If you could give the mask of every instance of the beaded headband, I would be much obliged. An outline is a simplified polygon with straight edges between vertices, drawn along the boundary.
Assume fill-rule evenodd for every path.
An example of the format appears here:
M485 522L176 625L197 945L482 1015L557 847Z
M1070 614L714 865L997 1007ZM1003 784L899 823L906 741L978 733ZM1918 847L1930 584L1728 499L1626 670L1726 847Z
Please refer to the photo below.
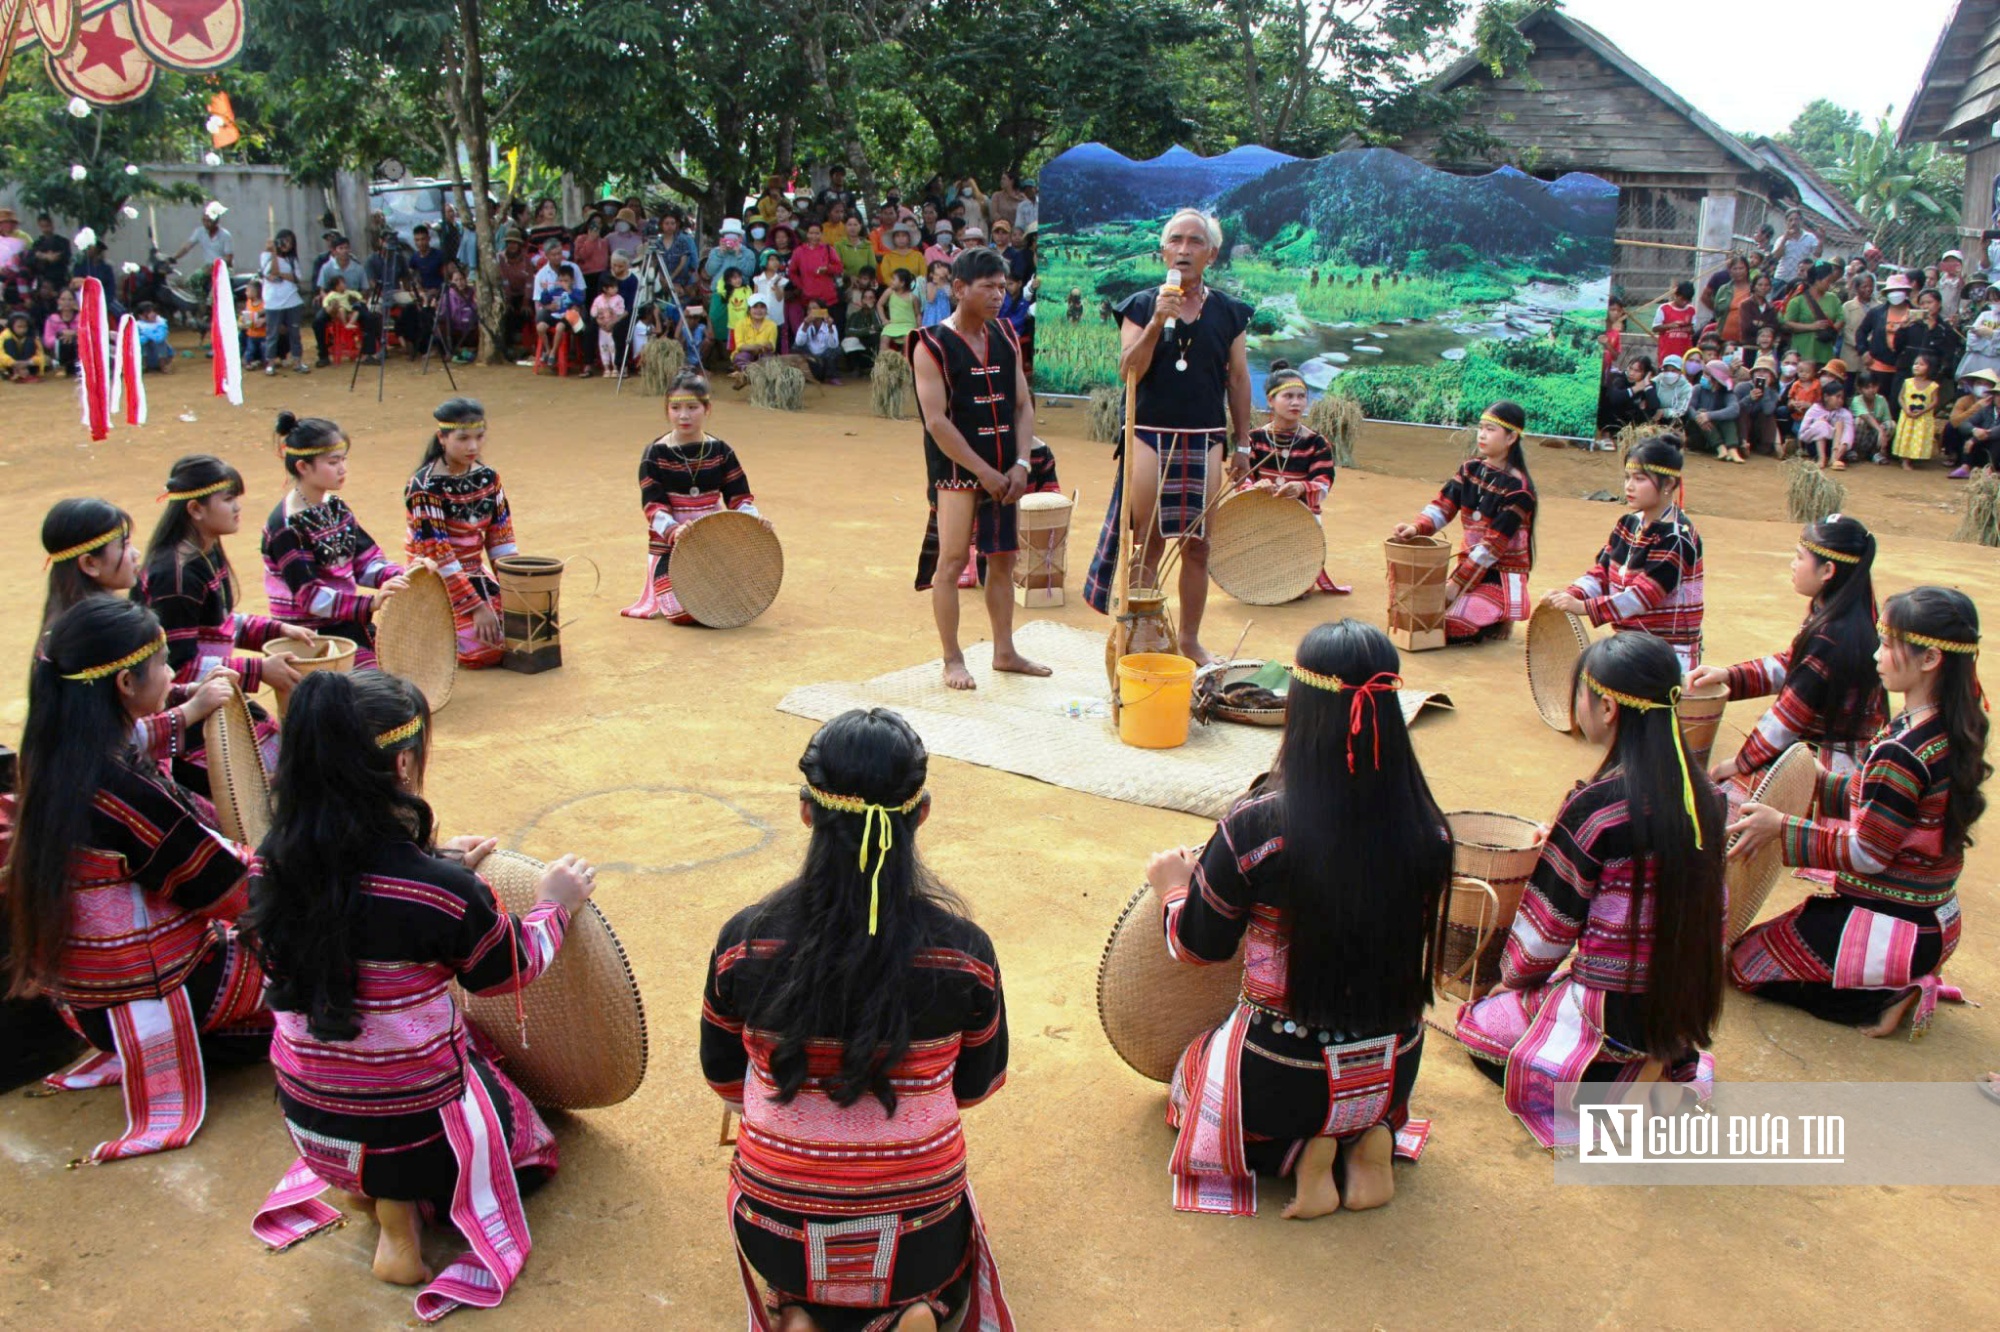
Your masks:
M678 393L669 394L666 405L671 406L677 403L691 403L703 406L709 405L708 400L697 394L683 391Z
M1632 461L1628 461L1626 468L1628 473L1638 471L1646 472L1661 476L1679 479L1682 475L1682 470L1661 464Z
M1682 694L1680 685L1673 686L1666 701L1643 698L1610 688L1585 671L1580 676L1588 688L1599 696L1627 708L1642 712L1661 709L1676 709ZM1684 807L1694 828L1696 849L1704 849L1703 841L1690 770L1680 725L1677 718L1672 729L1683 780Z
M208 498L231 488L237 483L233 480L225 479L200 488L184 491L165 491L157 497L157 502L184 502Z
M76 558L105 546L129 532L129 527L122 522L118 526L99 536L61 551L49 554L45 559L44 567Z
M1862 559L1860 555L1839 551L1807 539L1802 539L1800 544L1804 549L1825 560L1843 564L1858 565Z
M1373 716L1379 693L1398 691L1404 686L1401 677L1391 672L1380 672L1361 684L1350 684L1340 678L1311 671L1294 663L1287 667L1288 673L1296 680L1313 688L1335 693L1350 693L1354 696L1350 704L1347 757L1350 774L1355 770L1353 747L1354 739L1362 730L1364 704ZM1379 726L1374 731L1373 750L1376 769L1380 768L1379 744L1380 735Z
M459 421L450 421L438 420L437 424L440 430L461 431L468 432L486 427L487 423L483 417L469 420Z
M1515 425L1496 416L1491 413L1483 413L1480 419L1480 425L1491 425L1517 435L1523 432L1524 427Z
M343 438L334 443L318 446L302 448L286 444L282 450L284 455L292 457L307 457L321 455L350 447L349 441Z
M830 811L860 815L864 817L857 867L863 870L868 868L871 834L875 839L874 850L879 854L870 880L869 933L871 937L877 933L879 909L879 876L893 843L893 826L888 818L891 813L907 815L917 808L925 794L921 790L900 806L891 807L869 802L857 796L834 794L808 784L804 789L813 802Z
M1916 647L1931 648L1945 652L1972 655L1978 655L1979 645L1976 641L1968 642L1951 640L1894 629L1883 620L1876 625L1879 637L1897 639Z
M422 715L417 715L401 725L379 734L374 738L378 748L389 749L417 735L422 729Z
M159 635L144 646L112 662L73 673L62 674L61 679L85 683L92 683L138 665L166 647L167 641L164 629Z

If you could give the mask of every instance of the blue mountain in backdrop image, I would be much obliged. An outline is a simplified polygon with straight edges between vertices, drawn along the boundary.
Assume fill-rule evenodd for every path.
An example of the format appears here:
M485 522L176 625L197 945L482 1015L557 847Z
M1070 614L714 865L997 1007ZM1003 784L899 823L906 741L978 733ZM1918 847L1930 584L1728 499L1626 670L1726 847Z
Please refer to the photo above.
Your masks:
M1441 172L1395 151L1369 147L1309 160L1251 146L1206 159L1179 146L1141 162L1094 143L1070 149L1042 170L1038 308L1055 314L1036 320L1036 386L1046 392L1077 393L1116 383L1117 331L1108 311L1129 293L1163 280L1158 238L1166 218L1181 207L1199 207L1219 217L1225 242L1208 280L1255 307L1248 342L1257 403L1270 362L1280 357L1302 372L1312 390L1354 397L1371 419L1450 426L1470 424L1496 398L1521 402L1532 433L1589 437L1594 431L1617 210L1617 187L1590 175L1572 174L1547 182L1507 166L1476 177Z

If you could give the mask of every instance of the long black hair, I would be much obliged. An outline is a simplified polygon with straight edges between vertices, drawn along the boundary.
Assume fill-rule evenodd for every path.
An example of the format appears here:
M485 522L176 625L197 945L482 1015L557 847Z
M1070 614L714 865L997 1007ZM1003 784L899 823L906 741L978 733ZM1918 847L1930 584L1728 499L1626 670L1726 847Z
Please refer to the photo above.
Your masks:
M322 1041L352 1040L362 1027L355 1009L354 934L362 903L360 879L387 845L410 840L427 852L433 849L434 818L425 800L400 786L396 767L399 753L414 749L421 770L428 749L429 713L423 694L407 680L377 671L309 673L292 692L272 794L272 823L259 852L266 868L251 883L250 904L243 918L267 977L271 1007L305 1013L311 1035ZM408 731L386 746L378 737Z
M1361 732L1351 730L1356 693L1332 691L1295 680L1288 690L1284 732L1272 775L1283 805L1284 871L1279 907L1289 940L1285 1009L1308 1023L1362 1035L1402 1030L1416 1021L1432 996L1431 963L1441 903L1452 879L1452 853L1447 826L1411 745L1401 710L1392 692L1363 699ZM1399 653L1381 629L1352 618L1314 628L1301 643L1294 658L1300 669L1356 686L1399 670Z
M123 671L82 682L63 677L121 660L161 639L161 624L149 609L123 598L90 595L58 616L36 656L30 673L28 710L19 757L19 815L4 879L12 939L10 994L21 997L59 972L68 925L72 855L88 838L95 794L131 747L132 723L116 684Z
M416 470L420 471L445 457L442 435L458 429L483 424L486 418L485 410L478 400L461 396L447 400L435 409L433 415L436 425L428 440Z
M1519 472L1530 495L1539 503L1538 490L1527 464L1523 445L1526 421L1525 410L1518 404L1510 400L1497 400L1487 408L1485 414L1507 425L1515 434L1506 459L1507 467ZM1530 524L1530 563L1535 558L1535 528L1540 524Z
M1721 1008L1725 978L1724 800L1698 764L1683 761L1674 706L1683 677L1679 657L1665 639L1629 630L1591 644L1578 661L1575 684L1596 686L1657 705L1646 709L1620 703L1615 734L1596 776L1617 775L1627 806L1633 865L1632 914L1636 920L1651 911L1653 934L1646 999L1637 1016L1644 1053L1666 1061L1682 1058L1690 1046L1705 1046ZM1692 821L1686 804L1691 791L1695 810Z
M1840 513L1806 526L1800 539L1808 554L1834 571L1791 643L1790 661L1803 662L1816 638L1825 638L1830 646L1820 655L1826 666L1828 695L1821 721L1826 739L1831 742L1864 740L1883 692L1874 658L1879 643L1871 570L1877 547L1876 539L1860 521ZM1826 551L1845 558L1827 558Z
M1984 759L1989 727L1977 674L1977 653L1962 651L1940 651L1942 660L1932 698L1950 740L1946 762L1950 791L1944 814L1943 841L1946 855L1957 854L1972 843L1968 830L1982 815L1987 804L1981 788L1994 769ZM1889 597L1883 608L1883 622L1893 636L1918 635L1956 644L1978 644L1979 616L1973 601L1959 590L1935 586L1923 586ZM1907 650L1921 651L1921 646L1909 645Z
M909 1048L912 1012L922 1005L923 976L914 965L915 954L933 940L939 911L963 915L963 905L922 865L914 838L926 804L927 752L913 728L893 710L851 710L827 722L813 737L798 765L807 782L800 795L810 811L812 831L802 871L761 905L758 933L787 940L777 960L777 977L749 1006L749 1022L779 1039L769 1065L781 1104L795 1097L808 1076L807 1041L840 1041L841 1064L827 1091L837 1106L848 1106L871 1094L893 1115L897 1099L888 1074ZM827 808L815 800L815 792L884 807L891 843L880 852L870 815ZM870 934L871 894L876 897L877 923ZM865 833L870 853L861 856Z
M349 445L348 437L336 423L324 418L300 418L288 410L282 410L276 418L275 431L280 438L282 462L288 475L297 478L300 467L315 457Z
M122 538L128 541L133 523L128 513L105 500L94 498L72 498L57 502L47 513L40 533L45 552L52 557L48 567L47 590L42 622L45 629L62 613L87 598L103 594L105 590L81 569L79 556L71 555L59 560L55 556L115 533L89 553L101 553Z
M198 546L197 533L188 508L190 503L203 502L217 494L240 496L246 491L242 476L233 466L211 454L186 455L174 462L165 485L164 506L146 547L142 573L150 575L155 564L170 555L178 565L183 545ZM234 605L236 594L235 577L220 542L216 544L210 558L223 577L228 604Z

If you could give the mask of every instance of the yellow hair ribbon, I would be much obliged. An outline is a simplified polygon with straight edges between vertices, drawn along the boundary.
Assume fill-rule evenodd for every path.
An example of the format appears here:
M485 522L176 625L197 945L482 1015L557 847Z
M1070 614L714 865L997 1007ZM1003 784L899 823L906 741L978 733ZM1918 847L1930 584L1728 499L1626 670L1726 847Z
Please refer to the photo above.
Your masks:
M1678 479L1682 476L1682 470L1661 464L1638 462L1628 462L1626 469L1628 473L1645 472L1660 476Z
M1585 671L1582 677L1587 686L1602 698L1641 712L1664 708L1675 709L1682 695L1678 684L1671 689L1667 702L1645 699L1609 688ZM1676 717L1672 731L1683 780L1684 806L1694 829L1696 848L1705 850L1685 746L1680 725Z
M698 395L686 391L669 395L667 402L667 406L684 403L697 405L705 407L709 405L708 400Z
M488 423L483 418L464 421L437 421L439 430L468 432L485 428Z
M44 567L76 558L100 548L127 534L129 530L128 525L122 524L99 536L61 551L47 555Z
M204 499L229 489L237 483L233 480L226 479L201 488L187 491L167 491L158 496L157 502L183 502Z
M1838 551L1807 539L1802 539L1800 545L1806 550L1824 560L1843 564L1858 565L1863 557L1859 555Z
M1490 413L1484 413L1480 419L1480 425L1491 425L1517 435L1523 434L1523 428L1512 424Z
M420 714L401 725L379 734L375 738L376 747L386 750L418 734L422 729L422 719Z
M143 647L113 662L72 673L62 674L61 679L86 683L91 683L137 665L166 647L167 641L164 629L158 636Z
M924 799L921 790L902 805L893 808L865 801L861 797L834 794L809 785L805 788L814 803L834 812L862 815L864 819L856 868L864 871L868 869L871 835L875 840L875 850L879 853L871 876L868 927L871 938L877 933L879 913L879 877L893 843L893 828L889 817L891 812L908 816Z

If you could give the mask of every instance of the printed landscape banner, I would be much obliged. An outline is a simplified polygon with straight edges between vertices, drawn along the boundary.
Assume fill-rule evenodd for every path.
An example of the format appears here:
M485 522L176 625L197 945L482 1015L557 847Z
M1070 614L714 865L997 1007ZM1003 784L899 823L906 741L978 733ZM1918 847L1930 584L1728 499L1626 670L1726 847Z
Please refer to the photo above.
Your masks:
M1164 278L1157 237L1168 215L1194 205L1220 217L1225 245L1209 281L1255 307L1248 347L1257 404L1269 363L1279 357L1300 369L1312 389L1353 396L1371 418L1437 425L1471 424L1490 401L1509 397L1525 407L1531 432L1589 437L1594 431L1617 207L1617 187L1591 175L1571 174L1546 183L1506 166L1483 176L1452 176L1388 149L1360 149L1308 161L1254 146L1206 159L1179 147L1141 163L1094 142L1066 151L1043 170L1035 381L1043 391L1077 393L1115 384L1118 335L1108 310L1127 295Z

